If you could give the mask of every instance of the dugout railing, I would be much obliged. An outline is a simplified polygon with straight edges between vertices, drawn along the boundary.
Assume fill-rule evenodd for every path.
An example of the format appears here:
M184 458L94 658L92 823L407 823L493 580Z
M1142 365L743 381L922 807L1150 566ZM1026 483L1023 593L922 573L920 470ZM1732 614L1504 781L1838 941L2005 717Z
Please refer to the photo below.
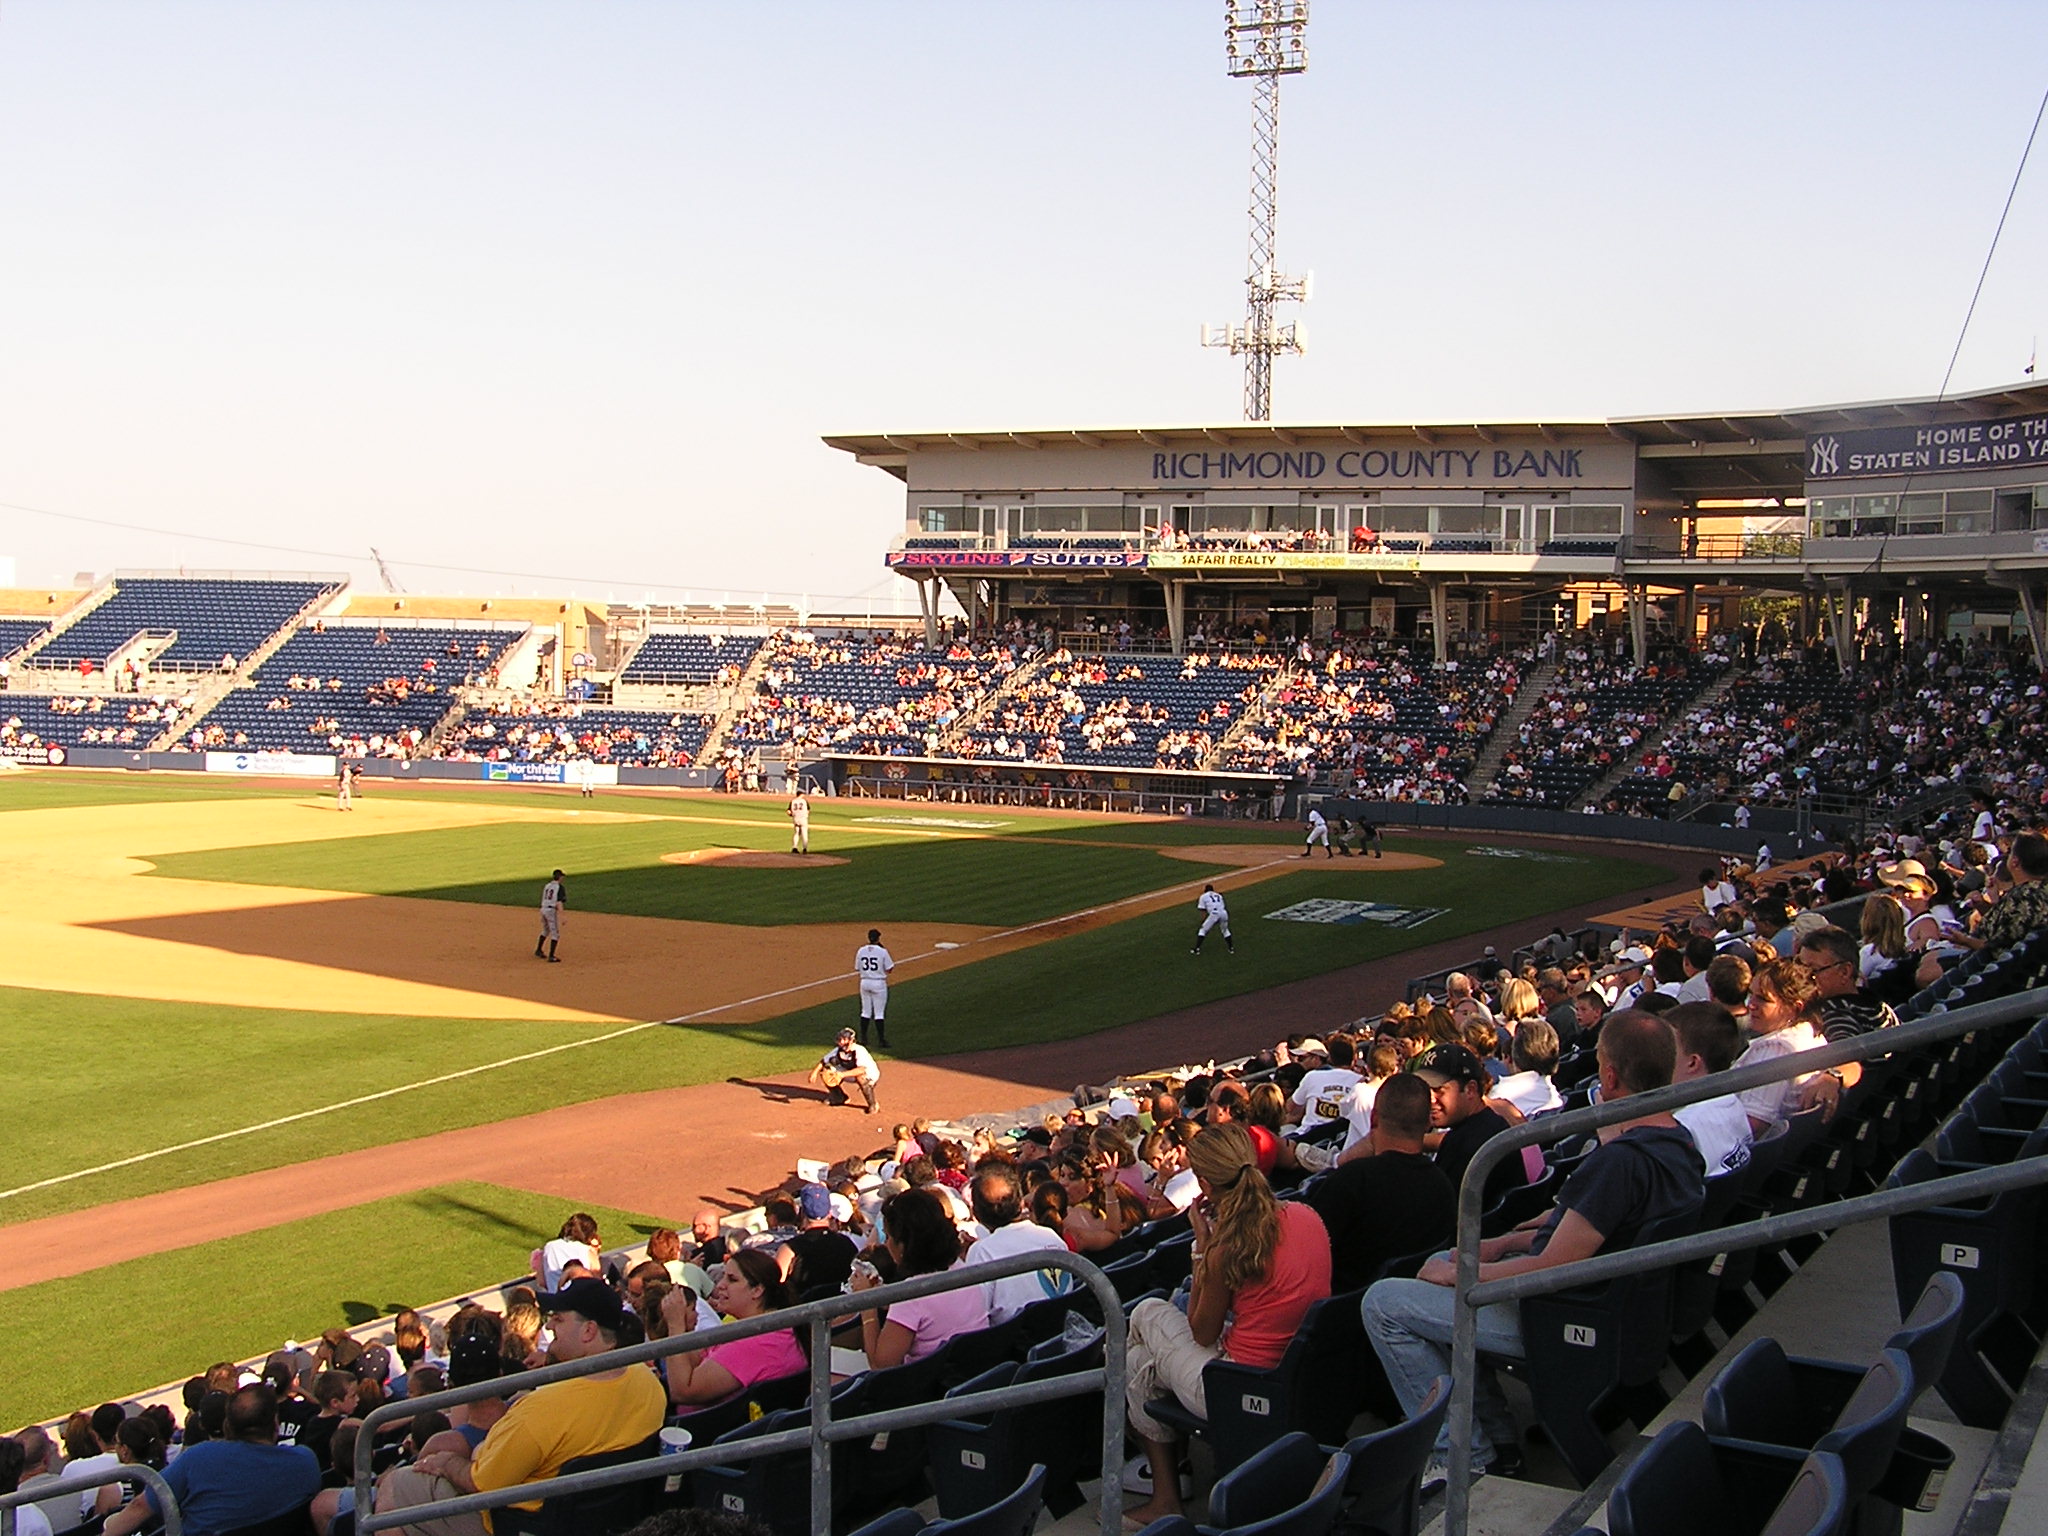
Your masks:
M1487 1179L1494 1166L1528 1147L1586 1135L1612 1125L1851 1063L1869 1062L1979 1031L2007 1026L2048 1016L2048 986L1944 1012L1836 1044L1794 1053L1763 1065L1715 1073L1662 1089L1556 1114L1512 1127L1482 1143L1468 1166L1459 1191L1451 1357L1452 1392L1446 1428L1450 1443L1442 1536L1469 1536L1478 1309L1751 1249L1935 1206L1953 1205L2048 1181L2048 1154L1622 1250L1484 1283L1478 1279L1478 1251Z
M183 1518L175 1497L161 1473L152 1468L138 1464L124 1464L90 1472L64 1475L54 1481L0 1496L0 1536L15 1536L17 1528L16 1510L23 1506L40 1504L54 1497L73 1495L113 1483L134 1483L152 1493L163 1522L162 1536L183 1536Z
M1064 1250L1041 1250L990 1263L945 1271L856 1293L830 1296L732 1323L413 1399L384 1403L365 1416L357 1441L353 1470L355 1529L361 1536L446 1517L687 1473L692 1469L808 1450L810 1469L810 1526L815 1533L832 1531L832 1446L953 1419L1099 1392L1103 1398L1098 1516L1101 1536L1120 1536L1123 1526L1121 1475L1125 1419L1126 1319L1114 1285L1093 1262ZM808 1426L649 1457L628 1463L399 1509L375 1510L372 1465L378 1429L419 1414L656 1360L774 1331L806 1329L810 1372ZM1019 1386L935 1398L928 1402L842 1418L832 1415L831 1335L834 1323L872 1308L1049 1269L1066 1270L1093 1296L1103 1316L1103 1362L1097 1367Z

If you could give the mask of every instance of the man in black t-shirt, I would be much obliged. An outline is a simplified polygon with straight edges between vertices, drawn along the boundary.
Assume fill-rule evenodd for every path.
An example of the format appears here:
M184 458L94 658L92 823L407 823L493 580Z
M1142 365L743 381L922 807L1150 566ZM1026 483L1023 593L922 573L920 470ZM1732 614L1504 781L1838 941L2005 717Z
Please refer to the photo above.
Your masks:
M1705 1194L1703 1165L1693 1138L1667 1113L1610 1125L1565 1183L1551 1211L1479 1246L1481 1282L1546 1269L1632 1245L1648 1223L1697 1210ZM1428 1260L1414 1280L1381 1280L1369 1288L1362 1305L1363 1321L1405 1414L1416 1412L1436 1377L1449 1372L1456 1262L1448 1252ZM1602 1101L1609 1103L1670 1085L1678 1046L1670 1025L1653 1015L1628 1009L1604 1021L1597 1046ZM1511 1474L1521 1463L1517 1426L1489 1370L1481 1369L1474 1384L1473 1469ZM1525 1358L1518 1306L1501 1304L1480 1309L1477 1346L1484 1357ZM1448 1430L1439 1435L1436 1458L1423 1476L1424 1492L1443 1484Z
M1451 1184L1422 1148L1429 1125L1431 1094L1418 1076L1402 1074L1386 1079L1375 1095L1366 1155L1334 1168L1306 1197L1329 1231L1332 1254L1332 1292L1344 1292L1370 1283L1387 1260L1436 1249L1453 1239L1457 1201Z
M1509 1127L1507 1121L1484 1103L1493 1081L1477 1055L1462 1045L1441 1044L1422 1054L1409 1070L1430 1089L1432 1130L1442 1133L1436 1138L1435 1163L1455 1191L1460 1187L1467 1167L1480 1146ZM1527 1182L1524 1159L1512 1157L1495 1166L1487 1178L1485 1205L1491 1207L1503 1194Z
M802 1226L782 1245L779 1257L786 1277L800 1299L813 1292L838 1289L847 1282L858 1251L852 1239L833 1227L831 1194L824 1184L814 1182L803 1185L797 1200Z

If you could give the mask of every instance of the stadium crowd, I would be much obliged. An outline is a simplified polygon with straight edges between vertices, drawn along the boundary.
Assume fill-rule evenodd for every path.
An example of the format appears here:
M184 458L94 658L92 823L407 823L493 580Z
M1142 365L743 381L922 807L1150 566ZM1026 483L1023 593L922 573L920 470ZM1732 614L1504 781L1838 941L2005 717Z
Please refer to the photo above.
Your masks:
M1421 661L1407 645L1388 641L1349 641L1303 648L1263 712L1263 720L1248 727L1233 741L1226 766L1238 770L1306 775L1353 793L1380 800L1462 804L1468 797L1466 774L1516 694L1532 656L1524 649L1506 649L1480 660Z
M579 1212L530 1257L531 1283L441 1319L396 1313L385 1344L335 1330L248 1367L216 1363L184 1384L182 1410L107 1403L16 1434L0 1456L0 1492L126 1461L161 1468L187 1506L188 1529L219 1531L309 1505L317 1530L346 1529L361 1418L376 1405L777 1311L802 1300L1053 1248L1116 1260L1137 1237L1180 1232L1187 1269L1176 1297L1139 1300L1130 1315L1127 1481L1142 1521L1180 1508L1182 1430L1155 1411L1164 1398L1204 1418L1203 1367L1217 1357L1271 1368L1317 1299L1354 1291L1383 1377L1375 1413L1411 1412L1447 1363L1450 1270L1439 1256L1454 1228L1454 1192L1478 1148L1510 1126L1583 1099L1594 1081L1608 1101L1893 1027L1896 1005L1975 949L2010 945L2048 927L2048 847L2029 801L1982 792L1971 809L1843 844L1794 867L1759 857L1703 865L1695 907L1651 934L1546 933L1504 964L1493 953L1420 995L1321 1036L1288 1038L1243 1060L1140 1073L1077 1095L1072 1109L1000 1131L913 1120L813 1177L794 1175L743 1220L713 1208L650 1235L644 1252L608 1256L595 1221ZM787 1329L466 1408L399 1419L375 1443L381 1509L550 1477L570 1458L640 1445L662 1425L804 1372L803 1339ZM1495 1167L1488 1202L1530 1197L1529 1221L1492 1258L1521 1252L1535 1269L1615 1246L1746 1165L1754 1140L1808 1104L1831 1114L1860 1079L1854 1063L1636 1121L1554 1170L1532 1149ZM861 1314L839 1335L835 1372L883 1370L928 1358L1063 1293L1058 1271L1035 1271ZM23 1530L140 1529L149 1502L111 1487L48 1499ZM1482 1378L1475 1465L1502 1474L1521 1468L1521 1435L1504 1399ZM1511 1308L1500 1336L1488 1349L1514 1354ZM1853 930L1830 914L1860 897Z
M646 712L601 709L570 701L516 699L495 701L482 710L472 710L443 733L435 755L450 760L554 763L584 761L649 767L690 768L715 717L678 711Z
M1718 635L1696 655L1677 647L1662 647L1641 667L1599 645L1584 641L1561 648L1553 678L1522 723L1484 797L1488 801L1561 808L1570 805L1585 788L1625 760L1648 738L1660 734L1672 709L1734 665L1732 637Z

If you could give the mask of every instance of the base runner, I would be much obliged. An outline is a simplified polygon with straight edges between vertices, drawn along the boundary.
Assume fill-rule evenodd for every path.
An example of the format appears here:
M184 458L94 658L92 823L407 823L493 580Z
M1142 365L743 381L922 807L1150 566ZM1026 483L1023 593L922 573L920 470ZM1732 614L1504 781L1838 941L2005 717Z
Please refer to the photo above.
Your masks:
M562 869L555 869L550 880L543 887L540 902L541 933L534 954L554 964L560 960L555 950L559 941L561 910L566 904L565 884Z

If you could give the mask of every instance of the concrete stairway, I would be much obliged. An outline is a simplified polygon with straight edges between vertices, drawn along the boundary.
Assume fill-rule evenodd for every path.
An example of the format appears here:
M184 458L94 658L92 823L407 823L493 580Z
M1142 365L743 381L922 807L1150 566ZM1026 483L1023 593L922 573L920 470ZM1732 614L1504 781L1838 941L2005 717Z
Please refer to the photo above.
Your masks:
M1744 673L1731 667L1722 677L1681 705L1665 723L1641 741L1605 775L1588 787L1571 808L1578 809L1588 804L1596 805L1630 774L1631 769L1647 754L1661 750L1678 725L1678 717L1700 706L1718 702Z
M1472 799L1478 802L1493 783L1505 754L1517 743L1519 730L1556 677L1558 667L1555 658L1541 662L1525 675L1513 702L1498 721L1487 743L1475 760L1465 780Z

